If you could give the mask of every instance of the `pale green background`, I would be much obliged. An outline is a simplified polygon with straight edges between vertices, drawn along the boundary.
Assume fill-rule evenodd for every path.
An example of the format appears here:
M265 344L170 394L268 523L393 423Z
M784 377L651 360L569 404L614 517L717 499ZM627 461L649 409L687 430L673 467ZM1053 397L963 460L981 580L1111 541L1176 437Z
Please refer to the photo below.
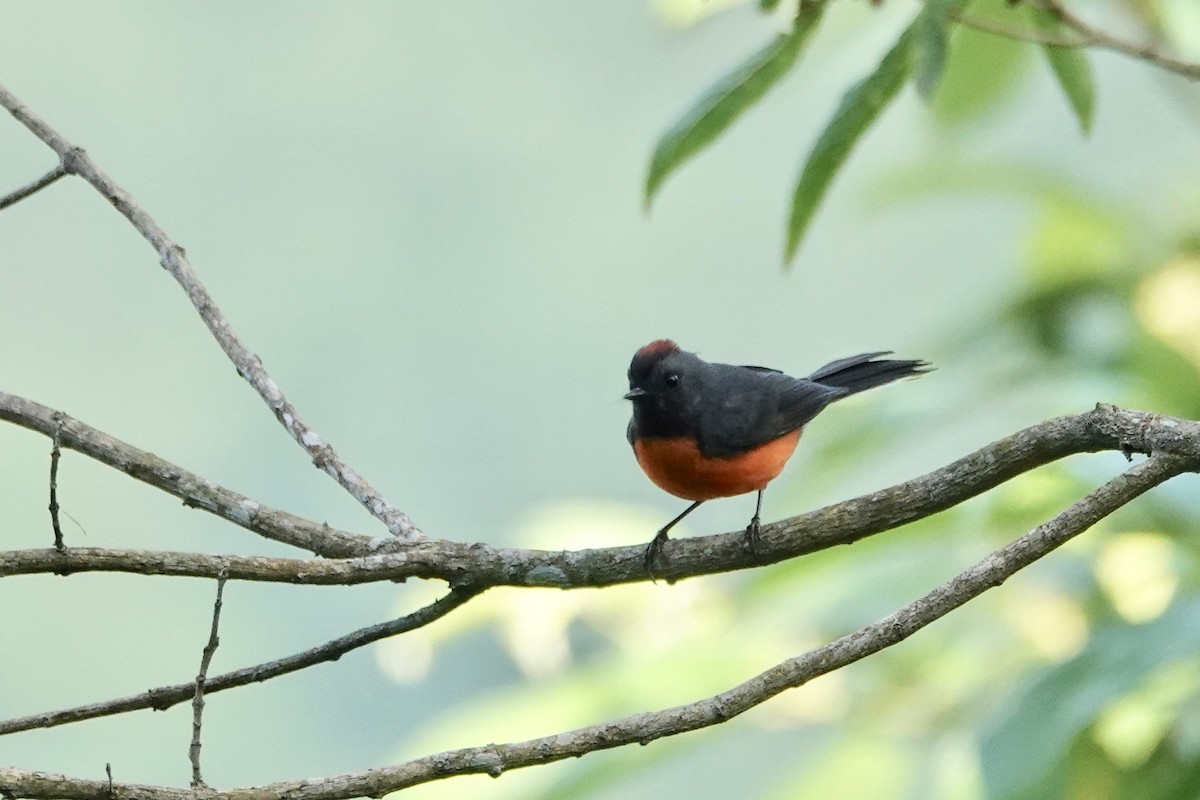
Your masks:
M851 352L890 348L939 363L935 376L889 391L891 413L928 421L923 438L880 438L888 450L818 498L826 503L925 471L1040 416L1048 386L1031 385L1005 399L971 394L978 363L945 363L943 341L1005 294L1018 270L1029 207L1002 197L956 196L888 206L875 201L881 176L953 152L980 158L1019 158L1063 172L1165 224L1200 164L1200 138L1187 106L1147 67L1107 55L1096 59L1101 97L1093 135L1084 141L1045 69L1030 70L1020 104L958 139L941 134L910 90L885 116L836 183L792 272L779 269L786 201L803 155L845 88L874 63L911 8L838 4L801 69L733 132L668 182L648 216L639 196L652 144L703 87L766 40L773 24L745 6L685 30L667 27L646 4L581 2L167 3L6 2L0 9L0 81L122 183L182 246L235 328L322 437L432 536L509 545L540 508L577 498L634 506L663 521L680 509L639 474L625 444L624 368L637 345L667 335L713 359L768 364L801 373ZM382 529L308 462L222 355L151 250L97 194L74 179L0 213L0 388L51 406L264 502L367 534ZM449 646L422 684L400 687L383 676L370 649L302 674L210 698L205 729L205 775L214 786L243 785L392 764L403 740L452 704L520 679L493 636L483 631ZM193 677L211 609L211 582L81 574L0 580L0 718L128 694ZM285 551L67 452L59 481L71 544L254 553ZM278 657L414 606L423 590L389 585L342 589L230 584L215 671ZM190 711L182 706L0 738L0 763L100 778L109 761L118 780L185 784ZM744 719L716 733L730 762L703 761L641 776L631 791L722 797L743 767L757 781L770 761L803 752L804 732L766 732ZM10 426L0 426L0 547L47 547L46 439ZM0 121L0 193L52 167L53 155L7 117ZM749 498L716 504L690 523L695 533L744 525ZM1065 410L1084 410L1100 397L1086 390L1053 398ZM769 519L797 512L783 491L766 495ZM830 414L828 429L855 425L850 405ZM796 482L820 468L802 460L786 476ZM454 745L484 744L491 734L465 731ZM479 797L508 783L460 783ZM623 541L648 540L652 523Z

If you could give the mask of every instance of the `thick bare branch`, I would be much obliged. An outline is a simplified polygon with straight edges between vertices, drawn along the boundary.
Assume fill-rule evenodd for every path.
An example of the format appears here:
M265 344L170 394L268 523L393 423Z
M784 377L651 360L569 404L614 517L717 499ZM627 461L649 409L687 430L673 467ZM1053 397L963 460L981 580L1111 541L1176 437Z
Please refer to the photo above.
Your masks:
M425 626L448 614L479 594L475 589L455 589L432 604L399 618L360 629L299 653L206 679L204 691L208 694L268 680L326 662L336 661L344 654L377 641ZM70 723L144 709L165 710L192 697L195 690L195 681L154 688L146 692L98 703L0 721L0 735Z
M162 265L182 287L201 318L241 376L251 384L291 436L311 457L317 466L331 476L376 517L385 523L393 535L412 541L425 538L406 514L392 506L377 490L338 457L332 446L325 442L306 422L263 367L261 361L244 346L217 305L192 269L184 251L125 190L93 163L85 151L69 142L4 87L0 85L0 105L58 155L65 170L82 178L112 204L155 249Z
M1100 404L1093 412L1049 420L1000 440L945 467L890 488L764 526L757 552L747 552L741 532L671 540L664 549L658 576L674 580L774 563L878 534L954 506L1024 472L1072 454L1104 450L1176 454L1200 465L1200 423ZM60 554L52 549L0 552L0 578L17 574L115 571L135 574L214 577L226 566L232 580L344 585L411 578L441 579L455 586L481 588L500 586L567 588L597 587L648 580L642 564L645 544L578 551L549 551L497 548L487 545L436 540L413 544L398 552L343 559L315 560L76 548Z
M548 763L634 743L641 744L722 723L779 694L895 644L1005 580L1146 491L1179 473L1197 469L1195 460L1166 453L1137 464L1056 516L897 612L819 648L775 666L729 690L694 703L628 717L532 740L447 751L394 766L312 780L290 781L256 787L199 793L172 787L118 784L115 791L125 800L339 800L363 796L374 797L430 781L466 774L499 775L508 770ZM108 800L106 782L0 767L0 794L33 799Z
M0 392L0 419L43 434L55 440L63 447L76 451L181 499L185 505L205 510L239 526L273 540L292 545L328 557L345 557L371 552L374 544L387 544L394 540L389 537L379 540L331 528L265 505L223 487L148 452L141 450L55 410L14 395ZM205 575L215 578L216 572Z

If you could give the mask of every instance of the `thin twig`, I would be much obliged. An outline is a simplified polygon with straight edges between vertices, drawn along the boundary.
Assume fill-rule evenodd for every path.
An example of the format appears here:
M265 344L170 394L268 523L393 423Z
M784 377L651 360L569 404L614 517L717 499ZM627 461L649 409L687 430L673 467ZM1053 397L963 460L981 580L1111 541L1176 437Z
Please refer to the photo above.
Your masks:
M56 167L44 175L29 184L14 191L0 198L0 211L5 209L30 196L53 183L69 173L64 163L61 161Z
M204 697L208 670L213 656L219 644L218 634L223 592L228 576L224 570L218 577L209 638L202 651L202 656L197 676L195 680L192 702L192 734L189 751L192 772L191 787L198 788L207 786L201 775L201 742L202 720L205 703Z
M1088 47L1092 42L1076 37L1066 38L1052 32L1009 25L994 19L977 16L961 10L951 10L950 17L961 24L979 31L1029 43L1075 49Z
M347 653L380 640L408 632L436 621L480 594L478 589L454 589L435 602L403 617L360 629L308 650L279 659L208 678L205 683L205 693L210 694L271 679L323 663L335 661ZM60 725L143 709L165 710L185 701L195 693L195 682L188 682L153 689L142 693L94 704L0 721L0 735Z
M1104 49L1142 60L1191 80L1200 80L1200 64L1164 54L1155 44L1136 44L1110 34L1090 24L1072 12L1059 0L1030 0L1036 5L1054 17L1075 35L1065 36L1053 32L1010 25L998 20L980 17L960 10L952 10L949 16L959 23L977 30L1015 40L1036 44L1075 49L1090 48Z
M65 549L64 539L59 518L60 507L57 496L57 477L61 452L60 444L62 421L61 416L52 435L52 444L50 470L49 503L48 509L50 513L54 538L54 549L61 554Z
M1043 8L1066 26L1079 34L1092 46L1120 53L1138 59L1143 60L1192 80L1200 80L1200 63L1189 62L1163 53L1152 43L1136 44L1112 35L1090 24L1078 16L1059 0L1034 0Z
M340 459L332 447L309 426L264 368L260 360L244 346L219 308L193 270L184 251L125 190L93 163L85 151L69 142L5 88L0 85L0 105L39 139L57 153L65 169L85 180L113 205L155 249L162 265L182 287L203 321L242 377L250 383L295 441L309 454L315 465L331 476L372 514L386 524L392 534L408 541L419 541L425 537L405 513L392 506L374 487Z
M206 793L208 800L343 800L364 796L376 796L455 775L486 774L496 777L509 770L550 763L606 749L651 741L720 724L783 692L894 645L1005 580L1145 492L1176 475L1196 468L1195 460L1171 455L1157 455L1127 470L1054 517L888 617L802 655L783 662L722 693L688 704L641 714L531 740L446 751L393 766L340 775ZM99 782L0 767L0 789L33 800L98 800L102 786ZM117 787L124 800L201 800L197 792L168 787L128 784Z

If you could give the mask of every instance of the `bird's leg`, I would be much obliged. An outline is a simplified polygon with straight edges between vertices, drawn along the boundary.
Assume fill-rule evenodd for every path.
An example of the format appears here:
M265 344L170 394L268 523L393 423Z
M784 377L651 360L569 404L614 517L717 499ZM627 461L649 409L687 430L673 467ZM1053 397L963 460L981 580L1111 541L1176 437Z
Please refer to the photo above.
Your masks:
M744 546L752 553L756 553L760 542L760 514L763 495L763 491L759 490L757 494L756 510L750 522L745 531Z
M701 504L704 500L697 500L658 531L656 535L647 546L644 559L645 570L653 581L655 577L654 564L662 550L664 544L669 538L668 531Z

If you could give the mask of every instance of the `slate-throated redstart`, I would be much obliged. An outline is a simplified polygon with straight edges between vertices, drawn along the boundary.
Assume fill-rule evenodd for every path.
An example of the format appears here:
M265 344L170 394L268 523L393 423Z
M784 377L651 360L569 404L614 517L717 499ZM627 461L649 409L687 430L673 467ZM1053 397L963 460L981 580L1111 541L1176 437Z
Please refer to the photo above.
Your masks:
M707 362L664 338L638 349L628 370L630 391L624 396L633 402L633 414L626 433L638 462L651 481L670 494L694 502L659 531L646 548L645 566L650 575L670 529L706 500L757 492L756 510L746 530L746 544L752 551L757 544L763 490L781 471L795 450L804 426L831 403L845 397L932 369L925 361L880 359L892 351L867 353L831 362L805 378L794 378L774 369Z

